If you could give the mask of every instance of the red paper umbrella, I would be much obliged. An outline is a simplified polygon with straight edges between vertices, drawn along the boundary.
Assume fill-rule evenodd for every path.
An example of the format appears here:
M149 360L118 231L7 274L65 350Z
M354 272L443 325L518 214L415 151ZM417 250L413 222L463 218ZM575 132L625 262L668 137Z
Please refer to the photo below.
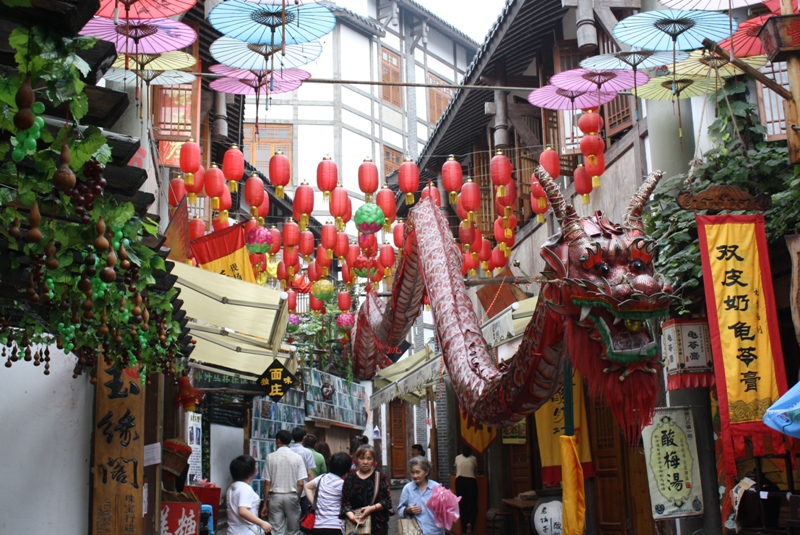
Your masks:
M293 217L298 220L300 229L304 231L309 222L310 215L313 211L314 203L314 192L311 186L307 182L303 181L299 187L295 190L295 195L293 203Z
M373 198L373 194L377 191L379 182L378 175L378 168L372 160L371 158L365 158L359 167L358 172L358 178L359 188L365 195L365 202L372 202Z
M210 85L211 89L223 93L241 95L254 95L265 96L293 91L302 85L302 80L285 80L275 79L274 83L270 83L268 79L260 80L256 79L236 78L224 77L213 81Z
M165 18L187 12L196 4L196 0L100 0L100 9L94 14L100 17L117 19L120 16L130 19L144 19Z
M456 161L454 155L449 155L447 161L443 164L442 171L442 184L445 190L449 192L449 204L456 204L458 200L457 194L461 191L463 180L463 171L460 163Z
M720 47L725 50L730 50L732 44L737 57L750 57L766 54L758 35L765 22L774 15L764 15L759 17L742 22L732 37L719 43ZM778 11L780 11L779 2L778 3Z
M333 259L333 250L337 242L337 233L335 225L329 220L322 227L320 231L320 243L325 248L328 259Z
M333 251L334 255L338 258L340 265L344 263L344 258L347 254L349 246L349 240L347 234L341 232L337 232L336 236L336 240Z
M317 185L319 190L323 192L323 200L326 202L330 202L331 192L337 186L338 180L338 169L335 163L331 160L330 156L325 156L322 161L318 164L317 171Z
M309 257L314 253L315 239L314 234L308 230L300 231L298 246L299 253L303 256L307 263L309 261Z
M390 232L392 223L396 220L397 207L394 192L385 183L379 192L378 190L375 201L384 213L384 232Z
M271 183L275 188L275 194L277 198L284 199L284 187L289 184L291 177L290 161L281 150L277 150L270 159L269 166L269 178Z

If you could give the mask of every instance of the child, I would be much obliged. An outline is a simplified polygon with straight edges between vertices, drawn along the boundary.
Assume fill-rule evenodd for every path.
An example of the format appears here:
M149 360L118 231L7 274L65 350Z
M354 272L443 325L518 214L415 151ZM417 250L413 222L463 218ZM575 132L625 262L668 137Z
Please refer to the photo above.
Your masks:
M227 499L228 535L253 535L252 525L260 527L266 534L272 531L272 525L260 519L257 515L260 499L250 485L256 473L256 461L251 455L242 455L232 460L230 464L230 472L234 482L227 491Z

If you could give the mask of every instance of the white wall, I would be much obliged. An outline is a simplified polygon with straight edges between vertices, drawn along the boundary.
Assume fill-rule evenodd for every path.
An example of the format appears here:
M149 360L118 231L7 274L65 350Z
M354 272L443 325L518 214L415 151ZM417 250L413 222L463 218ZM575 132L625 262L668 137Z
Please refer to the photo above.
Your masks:
M244 453L244 430L241 428L237 428L215 424L211 424L210 471L211 481L217 484L222 490L223 496L227 489L233 482L229 470L230 462L236 457Z
M43 366L36 367L30 362L20 361L0 371L0 470L3 479L0 488L0 534L43 533L83 534L89 531L90 464L94 390L86 374L74 380L71 375L76 360L52 346L50 376L43 375Z
M344 25L340 26L341 38L341 72L342 79L348 80L370 80L370 52L369 39L361 33L355 31Z

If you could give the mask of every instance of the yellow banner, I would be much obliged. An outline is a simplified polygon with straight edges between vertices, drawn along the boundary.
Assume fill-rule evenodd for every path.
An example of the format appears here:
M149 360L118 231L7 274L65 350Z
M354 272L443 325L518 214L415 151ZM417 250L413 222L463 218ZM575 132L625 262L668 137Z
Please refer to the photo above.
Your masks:
M476 454L483 454L497 438L498 434L496 428L481 423L476 421L460 409L461 420L460 424L462 440L470 446Z
M215 272L226 276L253 283L256 282L249 259L247 249L244 247L227 255L203 264L199 264L200 267L206 270Z

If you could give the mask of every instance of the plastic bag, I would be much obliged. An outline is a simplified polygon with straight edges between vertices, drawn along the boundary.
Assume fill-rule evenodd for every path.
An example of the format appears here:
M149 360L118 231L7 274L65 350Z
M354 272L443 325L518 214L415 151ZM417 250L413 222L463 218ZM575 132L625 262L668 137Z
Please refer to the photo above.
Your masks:
M432 489L432 496L427 500L426 507L433 511L435 525L440 528L443 527L449 531L453 523L460 518L458 503L462 498L456 496L449 490L440 485Z
M782 433L796 438L800 438L800 383L797 383L774 403L764 414L763 421L766 425Z

